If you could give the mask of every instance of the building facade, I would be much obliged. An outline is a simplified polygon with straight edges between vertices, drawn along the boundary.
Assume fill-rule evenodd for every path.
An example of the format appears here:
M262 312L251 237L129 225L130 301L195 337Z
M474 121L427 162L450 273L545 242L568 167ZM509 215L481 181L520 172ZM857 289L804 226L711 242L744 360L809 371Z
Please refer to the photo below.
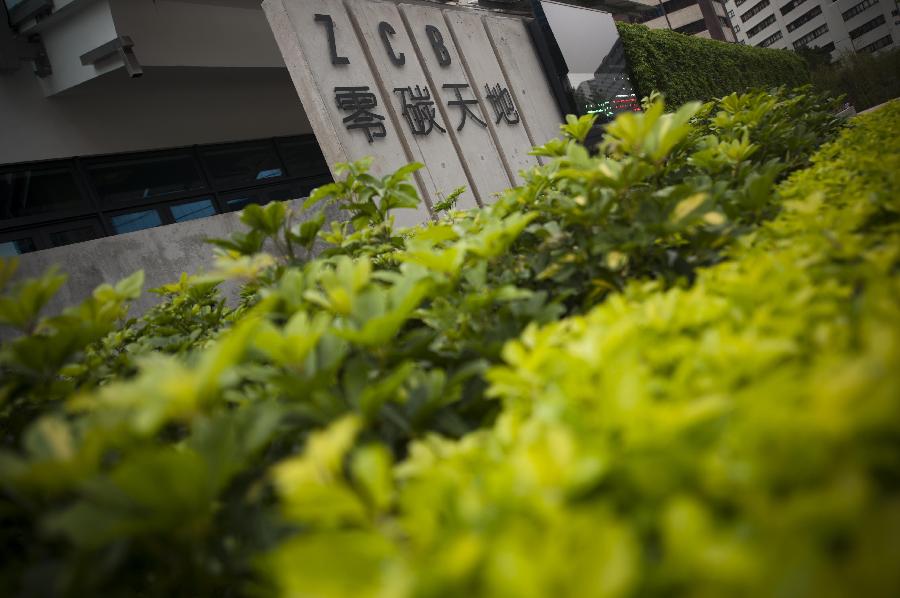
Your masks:
M248 204L302 197L332 178L259 0L0 0L0 257L28 253L233 212ZM435 4L504 12L517 17L533 15L534 0L435 0ZM609 0L588 3L609 10L639 11L646 0ZM414 4L432 4L430 0L404 0Z
M331 179L259 4L253 0L222 0L217 2L118 0L5 0L7 22L0 25L8 41L0 78L0 255L20 254L237 210L247 203L301 197L311 189ZM26 43L40 53L36 60Z
M644 0L646 9L639 17L632 17L627 20L644 24L653 29L670 29L681 33L734 43L737 39L725 7L724 0L668 0L664 1Z
M874 52L895 47L900 39L900 19L896 0L725 0L727 9L739 41L753 46L797 50L806 47L819 47L831 52L832 59L837 59L841 54L857 52Z

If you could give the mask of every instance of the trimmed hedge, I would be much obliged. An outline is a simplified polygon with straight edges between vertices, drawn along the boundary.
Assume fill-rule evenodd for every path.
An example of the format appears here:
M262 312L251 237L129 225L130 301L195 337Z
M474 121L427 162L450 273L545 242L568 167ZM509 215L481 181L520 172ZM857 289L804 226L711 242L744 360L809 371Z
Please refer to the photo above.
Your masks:
M632 81L641 96L656 91L663 93L669 106L676 106L691 100L705 101L735 92L740 92L753 88L768 88L782 86L799 86L811 82L806 63L801 57L790 51L758 48L695 37L668 30L654 30L642 25L617 22L618 28L633 77Z
M898 596L894 565L900 531L898 399L898 237L896 108L865 116L805 172L816 150L838 133L830 100L783 92L736 94L666 114L659 99L608 124L598 155L583 146L594 119L569 117L561 138L534 149L548 160L524 173L525 182L482 210L442 211L439 221L410 229L394 229L393 209L418 205L410 165L380 179L369 174L367 161L341 166L336 182L315 190L305 207L336 202L350 217L324 229L324 213L299 223L284 203L247 206L240 217L250 230L219 240L216 271L159 288L168 299L137 321L118 322L141 285L141 275L98 288L89 300L55 317L41 310L62 282L58 273L13 285L14 263L0 259L0 322L23 333L0 351L0 596L313 596L324 598L734 596L844 596L851 588L864 595ZM225 308L215 286L223 280L244 281L241 305ZM317 238L328 244L316 258L308 255Z

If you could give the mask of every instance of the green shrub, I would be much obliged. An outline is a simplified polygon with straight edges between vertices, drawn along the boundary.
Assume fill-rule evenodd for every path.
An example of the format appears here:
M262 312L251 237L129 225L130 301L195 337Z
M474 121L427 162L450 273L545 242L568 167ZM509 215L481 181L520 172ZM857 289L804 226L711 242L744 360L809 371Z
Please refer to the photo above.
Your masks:
M767 49L716 41L665 30L650 29L643 25L616 22L637 91L644 96L656 91L663 93L672 107L693 100L705 101L734 92L741 92L754 88L791 87L810 83L810 77L806 63L795 53L785 50Z
M750 93L664 113L658 101L612 122L597 157L581 144L592 122L571 118L561 138L535 150L548 159L488 209L443 213L440 220L411 230L394 229L392 211L419 201L407 179L416 164L381 179L369 174L367 162L344 165L339 180L314 192L307 207L337 202L349 217L324 229L324 217L297 223L287 205L249 206L240 216L250 231L218 241L216 270L163 288L168 301L139 319L115 326L138 279L104 288L66 317L40 318L39 309L59 283L57 276L12 286L7 261L0 270L3 320L24 334L0 350L2 449L0 453L0 586L25 595L208 595L269 594L311 596L754 594L840 594L838 560L861 590L890 583L882 564L895 550L896 459L896 294L897 289L896 106L864 119L804 170L816 149L838 132L831 102L809 95ZM245 282L241 305L224 308L214 286L223 279ZM328 246L317 258L308 257L317 238Z
M283 595L699 596L896 596L900 589L895 563L900 553L900 289L900 207L895 190L900 182L900 102L860 122L838 142L821 151L812 169L798 173L780 189L785 210L730 251L731 260L699 272L693 287L664 290L658 282L636 282L586 315L528 330L502 352L506 363L488 371L489 393L504 406L494 425L455 441L432 436L412 443L408 458L389 474L390 458L373 446L353 447L362 422L351 415L311 439L304 454L281 463L273 471L284 514L306 530L281 544L262 564ZM329 555L343 555L336 570Z
M859 112L900 96L900 49L893 49L875 55L868 53L855 53L844 56L837 62L831 64L819 65L812 67L812 82L815 87L834 96L844 96Z

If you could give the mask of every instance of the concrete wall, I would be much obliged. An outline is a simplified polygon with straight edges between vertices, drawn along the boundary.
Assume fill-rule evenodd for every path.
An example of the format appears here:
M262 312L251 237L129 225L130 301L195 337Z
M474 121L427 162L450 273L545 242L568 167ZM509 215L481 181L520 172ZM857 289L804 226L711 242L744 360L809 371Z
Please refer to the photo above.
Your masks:
M373 174L383 175L411 162L422 162L426 167L412 175L429 208L460 185L467 187L458 206L487 205L514 182L518 169L539 164L529 153L536 141L530 137L547 123L557 129L563 118L552 96L538 56L522 20L466 10L463 17L437 3L415 4L358 0L265 0L263 6L323 153L332 171L336 164L374 155ZM399 216L401 223L420 222L430 217L429 210L421 209L418 214ZM420 110L430 110L428 127L414 125L411 115ZM428 103L412 105L402 98L416 89ZM377 33L382 23L389 25L389 44ZM364 102L372 114L353 108L354 102ZM543 101L531 101L533 96L543 96ZM430 142L416 138L434 136ZM351 94L346 86L357 88Z
M70 88L109 72L122 68L123 64L118 58L102 60L94 65L81 65L80 56L115 38L116 30L108 0L96 0L85 3L76 10L69 11L64 18L56 19L44 27L40 32L52 69L52 74L38 81L44 95L51 95ZM23 70L29 70L26 66Z
M45 309L44 314L54 314L89 297L94 288L103 283L113 283L143 268L145 275L144 294L132 304L130 315L138 315L160 301L159 296L145 291L178 280L180 273L199 274L212 268L214 247L203 241L208 238L224 238L234 232L247 229L239 220L239 213L229 213L201 219L124 234L22 255L15 281L38 276L54 265L69 276L67 282ZM232 301L236 298L238 288L235 283L223 284L223 290ZM296 200L296 208L299 212L304 200ZM331 208L327 213L332 219L337 211ZM297 221L306 220L302 214Z
M0 78L0 164L241 140L312 132L287 70L283 68L151 68L145 69L144 77L131 79L120 69L51 97L44 97L37 79L26 67Z
M667 15L658 17L642 24L654 29L667 29L671 23L671 29L676 29L704 18L699 5L693 5L678 10L667 13Z
M257 67L284 67L284 62L260 6L260 0L138 0L111 0L114 21L119 34L130 36L134 43L134 52L141 64L147 66Z
M130 36L135 45L134 52L139 62L145 66L264 67L284 67L283 63L257 0L71 0L55 3L55 12L47 19L24 25L20 30L21 34L40 33L53 70L52 74L42 79L40 85L45 95L51 96L124 66L120 55L113 54L95 64L81 65L80 56L120 36Z

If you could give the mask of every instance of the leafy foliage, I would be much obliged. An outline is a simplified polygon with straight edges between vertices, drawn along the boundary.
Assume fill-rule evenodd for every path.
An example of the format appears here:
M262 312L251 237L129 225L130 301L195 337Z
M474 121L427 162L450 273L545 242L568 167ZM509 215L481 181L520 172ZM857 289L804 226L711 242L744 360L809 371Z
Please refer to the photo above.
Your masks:
M827 62L823 64L810 61L812 81L816 88L836 96L844 96L859 112L890 100L900 97L900 50L895 48L876 54L865 52L847 54L834 63Z
M705 101L734 91L741 92L754 88L792 87L810 83L810 75L805 61L792 51L755 47L717 41L683 34L665 29L650 29L644 25L616 22L617 27L631 70L633 81L640 93L647 94L656 91L663 93L673 107L692 100Z
M733 95L666 114L660 97L611 124L597 156L582 145L591 119L569 119L560 138L534 150L548 159L490 207L460 213L448 205L439 220L411 229L395 229L392 212L419 201L407 178L417 164L384 178L372 177L365 162L345 165L344 178L313 193L308 208L338 204L348 216L326 228L324 216L300 220L285 203L250 208L241 215L250 231L218 241L215 271L162 288L164 304L118 327L137 279L102 292L109 318L34 375L14 347L82 324L38 315L56 275L14 287L4 303L24 335L2 350L4 447L0 455L0 584L24 595L178 595L407 596L456 595L839 594L848 587L893 590L889 557L896 551L897 355L897 270L896 135L900 106L869 116L810 161L815 150L838 132L831 102L807 93ZM223 279L245 284L240 305L226 308L215 290Z

